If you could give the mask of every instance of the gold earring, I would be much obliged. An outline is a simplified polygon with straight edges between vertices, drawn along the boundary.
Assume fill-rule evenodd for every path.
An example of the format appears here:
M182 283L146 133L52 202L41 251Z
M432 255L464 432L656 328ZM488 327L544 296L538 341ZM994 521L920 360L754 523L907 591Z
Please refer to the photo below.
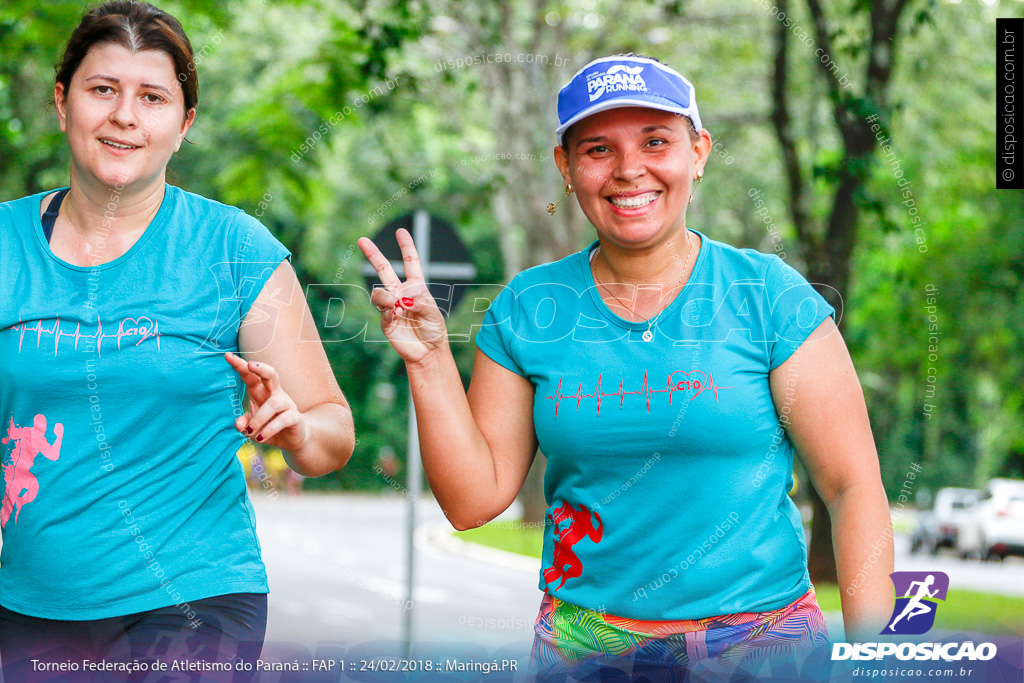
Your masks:
M554 203L549 203L547 206L547 211L550 215L554 215L557 209L557 205L572 193L573 189L571 183L567 183L565 187L565 192L564 196Z
M703 172L698 172L696 176L696 184L695 184L688 201L689 206L692 202L693 196L693 192L700 183L703 176Z

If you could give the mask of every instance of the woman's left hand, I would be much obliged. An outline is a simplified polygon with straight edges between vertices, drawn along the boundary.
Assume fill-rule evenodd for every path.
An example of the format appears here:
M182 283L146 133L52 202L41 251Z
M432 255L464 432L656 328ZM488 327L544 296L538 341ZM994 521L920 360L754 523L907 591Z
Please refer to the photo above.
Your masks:
M309 429L305 419L292 398L281 387L276 369L265 363L244 360L234 353L227 352L224 357L246 385L249 398L249 411L235 420L235 428L258 443L275 446L292 453L301 449L308 439Z

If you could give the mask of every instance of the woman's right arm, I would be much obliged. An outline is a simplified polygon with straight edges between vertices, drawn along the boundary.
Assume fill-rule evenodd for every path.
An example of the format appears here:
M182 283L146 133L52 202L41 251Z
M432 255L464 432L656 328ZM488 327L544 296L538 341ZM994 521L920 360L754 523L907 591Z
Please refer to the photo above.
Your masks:
M426 288L415 247L408 231L398 230L398 240L403 252L407 281L402 284L385 257L369 239L362 238L358 244L386 287L374 289L371 300L381 312L381 329L406 363L415 408L424 470L436 498L453 526L459 530L479 526L496 517L513 502L527 475L537 447L533 418L534 387L527 379L499 365L477 349L468 397L464 389L448 343L443 316Z
M537 448L533 419L534 387L527 379L506 369L477 349L468 397L451 353L446 343L444 350L427 356L420 362L407 364L416 413L423 465L432 490L453 526L461 530L478 526L491 520L511 505L525 480Z

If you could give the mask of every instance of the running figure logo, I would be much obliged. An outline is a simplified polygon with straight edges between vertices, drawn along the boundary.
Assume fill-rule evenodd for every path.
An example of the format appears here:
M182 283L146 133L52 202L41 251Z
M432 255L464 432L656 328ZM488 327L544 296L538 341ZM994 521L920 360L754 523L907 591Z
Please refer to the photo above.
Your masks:
M39 454L54 462L59 458L64 430L63 423L56 423L53 428L55 439L51 445L46 436L47 422L45 415L36 414L33 427L17 427L11 418L7 434L0 442L5 445L12 441L15 445L10 455L10 459L4 459L2 466L5 489L4 497L0 509L0 527L5 527L13 512L15 523L23 507L34 500L39 490L39 484L35 475L29 472Z
M895 572L890 575L894 585L896 598L893 613L888 624L880 634L887 635L896 634L913 635L924 634L933 627L937 605L936 600L945 600L947 595L949 580L944 572Z
M571 548L586 536L596 543L601 541L603 534L603 525L598 513L590 511L581 504L577 510L569 502L564 502L546 515L553 527L554 538L553 565L545 569L543 574L545 583L550 584L561 579L555 590L562 587L568 579L581 576L583 572L582 563ZM592 522L592 515L599 525L595 528Z

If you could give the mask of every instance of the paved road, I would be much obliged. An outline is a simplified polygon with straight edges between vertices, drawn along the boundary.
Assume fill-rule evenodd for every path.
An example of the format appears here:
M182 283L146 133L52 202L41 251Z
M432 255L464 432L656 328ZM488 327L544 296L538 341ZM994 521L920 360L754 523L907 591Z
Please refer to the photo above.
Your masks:
M403 496L317 495L269 500L254 492L260 539L271 587L265 660L295 661L322 658L368 659L373 655L397 657L402 655L407 500ZM416 551L417 585L413 608L413 640L422 652L467 660L516 659L525 667L533 637L532 627L541 597L537 584L539 562L524 569L502 566L442 550L421 538ZM909 555L907 537L897 536L897 570L941 570L950 576L950 587L1024 597L1024 560L1013 557L1002 563L963 561L945 553L935 557ZM418 523L422 527L446 523L436 503L424 501L417 505ZM841 614L827 614L831 634L841 633Z
M268 499L254 494L260 536L271 585L268 642L290 641L311 649L330 640L360 645L375 641L387 641L380 646L394 656L400 652L404 595L406 499L398 494L387 498L355 495ZM442 551L421 539L416 555L418 579L413 609L413 640L417 642L459 642L481 648L491 653L502 647L525 660L532 642L532 625L541 596L536 584L539 565L527 570L505 567ZM909 555L907 537L896 536L897 570L936 570L948 573L951 587L1024 596L1024 560L1013 557L1002 563L963 561L949 555ZM416 505L420 525L445 520L432 500ZM841 632L841 614L827 614L832 634Z
M1024 597L1024 558L1011 557L1001 562L984 562L977 560L962 560L946 550L942 550L934 557L926 554L910 555L909 550L909 537L897 535L896 540L896 569L904 571L922 571L935 570L945 572L950 578L950 589L966 589L981 592Z
M262 549L271 587L266 657L276 654L287 661L300 646L315 656L317 645L324 656L331 641L369 654L370 647L390 656L399 656L405 600L406 524L406 498L399 496L385 498L366 496L308 496L267 500L257 493L253 497ZM412 608L414 641L434 653L441 649L467 659L484 660L486 655L527 661L532 640L532 627L542 595L537 586L538 565L530 571L481 562L436 549L422 540L416 554L417 587ZM418 525L445 520L433 501L417 504ZM447 641L448 646L428 645Z

